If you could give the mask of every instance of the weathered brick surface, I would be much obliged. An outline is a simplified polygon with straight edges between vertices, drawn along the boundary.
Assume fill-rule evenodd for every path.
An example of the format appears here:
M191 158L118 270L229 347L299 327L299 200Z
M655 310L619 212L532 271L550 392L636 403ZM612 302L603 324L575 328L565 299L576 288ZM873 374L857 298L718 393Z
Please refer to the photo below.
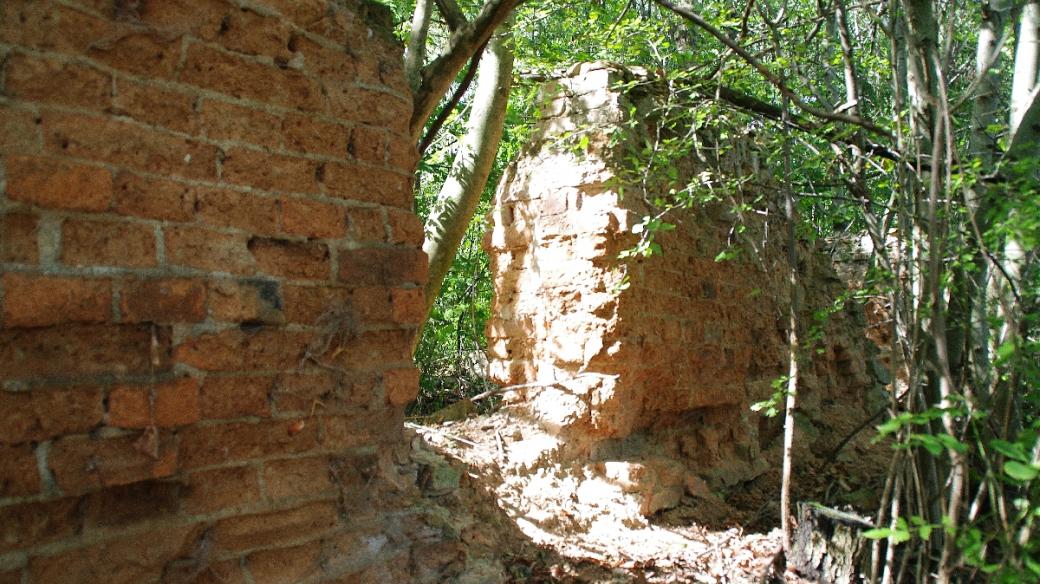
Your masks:
M635 127L627 139L641 141L649 130L628 113L656 111L655 99L612 89L623 79L632 80L636 74L616 66L593 62L574 68L568 76L549 86L534 140L500 186L491 215L492 228L485 240L495 280L495 299L487 330L491 376L502 384L571 379L567 384L515 397L545 427L561 435L576 452L594 450L609 440L629 459L667 455L698 480L723 488L756 477L776 462L765 455L773 439L749 413L749 404L769 398L771 382L786 373L787 345L783 318L792 293L784 278L787 268L782 224L753 215L740 225L759 249L744 249L734 234L734 221L722 206L701 205L690 211L674 210L666 216L676 229L655 236L664 253L622 262L617 255L638 243L632 227L658 212L645 201L666 195L666 186L654 187L642 197L626 161L609 139L619 127ZM837 359L819 355L813 375L798 392L807 425L829 418L820 403L842 404L844 419L864 419L863 403L871 384L861 370L842 371ZM823 255L801 248L805 309L801 322L812 322L812 312L831 305L842 290ZM821 347L840 347L863 354L861 334L854 321L838 314L827 326ZM753 183L769 184L773 177L720 145L718 150L728 152L720 164L745 176L759 172ZM576 127L589 137L590 147L580 154L554 146ZM844 435L822 430L804 440L820 451ZM671 162L689 176L696 176L706 162L680 159ZM715 261L722 250L742 250L737 260ZM350 270L341 265L339 278L349 278ZM662 446L651 454L647 442Z
M330 557L325 537L391 528L392 516L367 503L384 478L374 470L399 442L404 404L418 386L409 356L425 272L416 219L410 215L414 147L404 131L411 105L401 67L401 50L366 18L387 13L366 0L142 0L0 0L0 174L4 187L0 197L0 583L270 582L333 581L354 566ZM371 563L383 552L366 548L349 552Z

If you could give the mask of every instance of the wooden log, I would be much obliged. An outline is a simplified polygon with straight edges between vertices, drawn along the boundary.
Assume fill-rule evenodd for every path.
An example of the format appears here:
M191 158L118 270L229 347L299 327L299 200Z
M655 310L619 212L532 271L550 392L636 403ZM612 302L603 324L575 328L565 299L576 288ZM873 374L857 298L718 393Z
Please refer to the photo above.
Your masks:
M861 574L866 573L870 556L870 541L862 536L863 532L874 527L868 520L852 513L824 507L816 503L798 503L798 522L792 538L792 548L789 559L792 567L802 576L826 584L851 584L865 581Z

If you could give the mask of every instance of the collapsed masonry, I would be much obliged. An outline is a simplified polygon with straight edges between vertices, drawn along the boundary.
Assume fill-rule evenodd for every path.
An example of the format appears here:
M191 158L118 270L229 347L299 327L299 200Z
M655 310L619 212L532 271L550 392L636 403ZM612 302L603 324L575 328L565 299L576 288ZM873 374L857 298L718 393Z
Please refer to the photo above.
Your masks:
M708 497L778 468L782 416L770 419L751 412L749 406L774 394L773 383L787 372L787 307L790 302L783 224L766 203L738 218L727 201L672 212L666 219L678 227L657 237L664 255L619 261L617 255L637 242L631 228L656 212L646 201L665 195L671 183L649 180L649 191L641 190L640 173L632 174L629 153L654 131L655 83L650 75L596 62L578 66L545 89L541 118L530 147L508 171L497 193L487 240L495 283L494 316L487 326L491 376L502 385L557 381L508 394L513 410L535 421L557 439L552 444L561 458L590 461L595 474L642 496L645 514L676 505L682 496ZM867 374L862 319L845 309L824 322L822 336L805 355L801 368L797 449L802 463L830 451L868 415L874 380ZM776 184L756 163L753 150L731 143L724 149L705 132L697 132L700 148L686 160L672 161L687 178L712 169L729 176L752 176L751 184ZM801 321L810 327L815 312L829 306L844 289L826 257L803 244L799 250L798 295L804 300ZM715 261L721 252L740 249L736 260Z

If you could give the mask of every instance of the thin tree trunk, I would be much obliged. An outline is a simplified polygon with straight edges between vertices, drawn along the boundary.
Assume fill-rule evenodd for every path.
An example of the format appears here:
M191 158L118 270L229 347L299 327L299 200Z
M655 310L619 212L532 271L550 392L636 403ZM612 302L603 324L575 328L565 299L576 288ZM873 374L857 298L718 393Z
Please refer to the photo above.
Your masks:
M413 91L417 90L421 83L421 72L426 60L426 47L434 0L416 0L407 48L404 62L406 75Z
M467 124L467 131L460 143L451 169L426 222L426 238L423 247L429 258L429 278L425 288L425 308L424 323L435 300L485 188L501 140L512 79L513 61L512 45L506 24L492 39L479 65L471 112Z
M785 96L783 100L784 164L784 173L785 215L787 226L788 283L791 297L788 309L788 354L789 358L784 431L781 495L781 521L783 536L783 546L788 558L792 557L792 525L791 476L793 465L793 448L798 379L798 354L799 346L798 323L799 297L797 272L798 264L795 204L791 184L791 158L788 121L789 115L789 101Z

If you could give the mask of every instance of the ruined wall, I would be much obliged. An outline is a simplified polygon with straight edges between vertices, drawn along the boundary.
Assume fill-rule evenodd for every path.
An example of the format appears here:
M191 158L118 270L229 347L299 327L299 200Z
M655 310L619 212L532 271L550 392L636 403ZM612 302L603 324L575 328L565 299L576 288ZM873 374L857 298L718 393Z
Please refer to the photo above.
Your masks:
M655 471L632 467L624 472L653 472L672 489L666 497L676 500L683 487L694 493L706 478L713 486L726 486L758 476L776 459L780 419L767 420L749 411L750 404L769 397L773 381L787 372L787 307L790 301L783 222L751 211L737 218L728 201L673 213L666 218L678 228L658 237L664 255L618 262L617 254L636 243L631 227L656 212L646 202L675 185L654 185L644 196L623 146L646 136L654 101L651 76L603 63L579 65L545 89L542 116L531 145L507 173L498 191L487 241L495 280L494 316L487 326L492 376L503 385L558 380L558 385L521 390L513 398L545 427L564 437L573 454L604 460L660 460ZM873 381L865 374L861 327L843 311L827 323L821 344L805 354L800 409L800 445L808 452L823 453L866 417L863 400ZM774 181L767 171L757 167L752 151L726 147L724 155L705 138L699 151L686 160L673 161L687 177L708 169L724 177L753 176L760 185ZM802 244L798 292L806 302L802 318L808 332L815 311L828 306L843 289L824 257ZM613 89L617 83L635 81L647 84L638 94ZM719 262L714 259L723 250L740 251L735 259ZM629 131L632 110L643 123ZM762 213L776 212L762 202L755 208ZM742 234L734 229L739 222L748 229Z
M257 582L378 581L383 573L408 569L406 537L396 534L392 489L386 487L392 449L400 443L403 407L418 391L409 346L422 311L426 260L420 249L421 225L411 212L410 176L416 155L406 135L411 103L385 9L361 0L3 0L0 4L0 555L0 582Z

